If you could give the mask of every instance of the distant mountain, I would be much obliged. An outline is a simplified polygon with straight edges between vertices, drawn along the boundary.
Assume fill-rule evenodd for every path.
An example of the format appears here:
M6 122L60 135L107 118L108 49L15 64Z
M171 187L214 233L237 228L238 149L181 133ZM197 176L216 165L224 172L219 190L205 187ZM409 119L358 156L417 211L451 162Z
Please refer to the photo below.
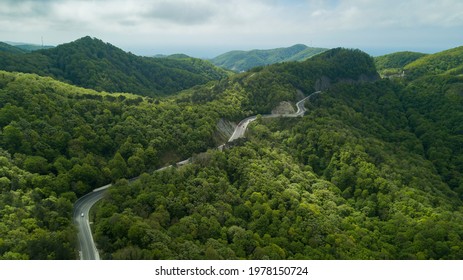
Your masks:
M407 65L404 67L406 74L409 78L415 78L425 76L440 74L451 74L455 75L459 74L463 74L463 46L459 46L461 47L454 48L430 55L424 56Z
M101 91L114 92L127 92L150 96L171 94L187 88L214 80L220 79L228 75L227 72L206 61L193 58L176 59L140 57L122 50L108 43L87 36L70 43L64 44L51 49L41 50L26 54L6 52L0 53L0 69L19 72L34 73L44 76L50 76L62 81L68 82L76 85Z
M17 44L19 45L14 45L14 46L23 50L27 52L31 52L33 51L45 49L49 49L54 48L54 46L50 46L44 45L46 46L31 44Z
M298 44L291 47L265 50L235 51L228 52L211 59L211 62L217 66L239 72L248 70L254 67L268 65L288 61L301 61L327 50L323 48L312 48L302 44Z
M4 42L4 43L19 49L23 51L21 52L30 52L43 49L47 49L54 48L54 46L45 45L45 46L35 44L23 43L15 42L11 42L7 41L9 42Z
M5 52L9 53L18 54L25 53L25 51L19 48L3 42L0 42L0 52Z

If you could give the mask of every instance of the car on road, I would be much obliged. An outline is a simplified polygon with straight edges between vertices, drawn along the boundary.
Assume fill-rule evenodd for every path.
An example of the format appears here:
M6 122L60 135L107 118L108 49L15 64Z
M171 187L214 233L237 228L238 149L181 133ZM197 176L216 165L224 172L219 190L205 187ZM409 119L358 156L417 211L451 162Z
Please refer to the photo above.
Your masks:
M82 217L84 217L84 213L82 211L81 216Z

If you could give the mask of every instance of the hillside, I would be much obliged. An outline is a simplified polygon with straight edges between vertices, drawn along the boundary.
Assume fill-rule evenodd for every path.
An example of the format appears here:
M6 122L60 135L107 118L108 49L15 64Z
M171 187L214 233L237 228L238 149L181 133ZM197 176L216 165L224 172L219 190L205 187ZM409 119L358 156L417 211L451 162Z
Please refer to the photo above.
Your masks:
M236 51L228 52L211 59L212 63L220 67L238 72L246 71L257 66L263 66L288 61L301 61L327 50L322 48L314 48L299 44L291 47L266 50Z
M226 141L217 134L217 126L221 119L236 121L259 112L266 113L269 104L278 104L283 100L293 101L297 99L296 86L303 85L302 91L311 92L317 79L324 75L333 76L333 68L350 68L360 72L369 71L353 65L337 64L337 54L326 57L327 67L314 76L305 76L297 71L304 65L295 63L267 68L257 72L241 74L203 86L197 86L170 98L153 99L130 94L109 94L81 88L38 75L0 71L0 152L2 165L0 199L1 203L8 206L1 210L0 232L2 237L0 259L61 259L76 258L77 253L71 244L75 244L75 233L71 222L72 204L77 198L97 187L126 178L130 178L199 153ZM313 67L308 60L304 66L311 69L322 62L315 59ZM294 75L284 75L288 70L298 75L298 81L293 81ZM346 55L351 51L345 50L337 53ZM264 84L266 91L258 90Z
M51 49L55 47L54 46L44 45L45 46L33 44L26 44L20 43L22 44L14 44L14 46L25 51L26 52L31 52L39 50L47 49Z
M303 119L259 120L252 124L246 140L223 152L211 151L193 158L193 164L181 168L143 176L139 181L129 184L123 181L110 191L97 210L96 238L104 258L111 259L462 259L463 253L461 245L463 241L462 188L463 177L461 124L463 120L461 109L463 105L461 78L448 78L444 88L441 81L431 89L432 82L420 79L408 84L385 80L357 83L333 73L343 73L358 77L360 72L372 75L368 61L362 53L341 49L328 52L306 62L271 66L243 76L250 80L270 72L278 84L290 81L298 85L313 85L317 77L312 71L323 68L323 75L341 83L332 84L307 104L309 111Z
M463 140L462 135L463 79L458 73L430 74L414 80L379 80L373 59L362 51L339 48L327 51L302 62L290 62L262 67L190 88L172 96L151 98L127 93L107 93L79 87L39 75L0 71L0 204L6 206L0 209L0 259L78 259L75 230L71 220L72 206L78 197L110 182L115 184L92 212L94 235L102 259L463 259ZM248 116L268 113L283 100L293 102L317 90L324 90L305 103L308 111L303 118L269 120L258 118L245 137L222 151L212 149L225 142L228 136L218 133L218 125L227 121L237 122ZM152 173L156 169L193 156L193 164ZM55 58L46 54L49 50L38 52L44 65ZM106 60L105 53L115 50L109 44L100 54ZM168 63L176 63L188 57L180 56ZM141 176L131 184L125 179ZM99 53L90 49L88 56Z
M27 52L20 48L13 46L3 42L0 42L0 52L5 52L15 54L21 54Z
M200 84L204 84L212 80L217 80L227 76L226 72L205 61L193 58L180 60L174 59L161 59L142 57L127 53L116 47L100 40L88 37L84 37L71 43L61 45L55 48L45 50L41 50L26 54L15 54L0 52L0 70L15 71L38 74L42 76L49 76L76 85L101 91L114 92L129 92L149 96L156 96L170 94Z
M214 145L213 135L221 114L240 115L239 109L219 103L196 104L191 111L192 103L175 100L155 100L129 94L107 94L77 87L33 74L11 73L0 70L0 206L0 237L0 259L74 259L78 257L75 245L76 234L71 218L74 203L77 198L97 187L122 178L128 178L202 151Z
M449 81L449 87L435 91L418 80L408 85L387 80L353 83L339 76L330 76L340 81L307 102L308 113L301 119L258 120L252 124L247 139L222 152L212 150L193 158L193 164L163 172L143 175L140 180L129 185L127 181L120 181L116 188L111 189L96 212L96 240L105 259L463 259L463 227L462 202L463 162L461 129L463 101L461 79ZM324 60L340 73L347 73L348 65L333 62L360 61L361 53L341 49L319 56L312 67ZM273 66L251 74L248 79L278 68ZM288 68L294 68L311 65L309 61ZM311 84L315 76L306 76Z
M406 66L408 64L422 57L426 56L426 54L415 52L403 51L405 52L398 52L381 56L375 57L374 59L377 70L382 70L390 68L402 68Z
M405 66L405 70L408 77L412 79L417 78L423 76L445 74L463 74L463 46L462 46L423 57Z
M403 51L405 52L398 52L381 56L375 57L375 65L379 73L383 75L388 76L402 73L404 67L408 64L422 57L426 56L426 54L415 52Z

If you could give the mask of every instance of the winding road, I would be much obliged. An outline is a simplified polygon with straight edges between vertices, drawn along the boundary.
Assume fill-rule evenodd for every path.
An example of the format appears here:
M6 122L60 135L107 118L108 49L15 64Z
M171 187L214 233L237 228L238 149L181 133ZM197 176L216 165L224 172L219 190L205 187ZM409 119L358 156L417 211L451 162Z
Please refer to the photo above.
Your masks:
M103 198L105 191L112 185L107 185L101 188L97 189L96 188L93 192L89 193L78 199L74 205L73 219L78 229L78 239L80 247L79 254L81 260L98 260L100 259L98 251L96 248L91 231L89 219L89 213L92 206L101 199Z
M78 230L79 251L80 259L83 260L98 260L100 259L98 251L94 242L91 230L89 218L89 213L94 204L103 198L106 191L112 184L108 184L93 191L83 196L76 201L74 205L73 220ZM296 103L297 108L297 112L292 114L274 114L262 115L262 118L289 117L298 117L303 116L306 111L304 104L306 100L315 94L321 93L317 91L304 98ZM235 129L232 135L227 142L231 142L239 138L244 137L247 127L252 121L256 120L257 116L251 116L241 121ZM175 164L179 166L190 163L191 159L188 159ZM164 170L172 166L170 165L154 171L156 172ZM131 181L135 181L138 177L128 180ZM219 149L224 146L222 144Z
M288 117L296 117L303 116L306 110L304 105L306 100L308 99L315 94L321 93L319 92L321 91L317 91L304 98L296 103L297 108L297 112L292 114L269 114L261 115L263 119L264 118ZM244 137L247 127L250 123L256 120L257 116L252 116L242 120L235 129L232 135L227 142L231 142L239 138Z

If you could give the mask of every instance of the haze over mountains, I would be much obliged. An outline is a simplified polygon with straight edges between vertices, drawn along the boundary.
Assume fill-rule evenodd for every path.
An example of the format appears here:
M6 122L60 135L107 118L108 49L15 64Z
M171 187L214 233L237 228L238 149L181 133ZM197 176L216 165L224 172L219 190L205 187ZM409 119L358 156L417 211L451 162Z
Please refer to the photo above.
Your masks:
M238 51L233 51L227 52L209 60L211 62L216 66L237 72L240 72L248 70L254 67L262 66L289 61L302 61L310 57L327 50L326 48L322 48L308 47L302 44L298 44L293 46L285 48L280 48L264 50ZM19 44L19 43L12 45L0 42L0 47L2 50L14 53L26 53L34 50L47 49L54 48L50 46L41 47L37 45L25 44ZM175 54L173 55L156 55L155 58L163 58L186 59L192 57L182 54Z
M287 48L281 48L265 50L237 51L231 51L223 54L211 59L211 62L218 66L238 72L246 71L254 67L267 65L289 61L301 61L327 50L324 48L318 48L308 47L302 44L298 44Z
M328 50L302 61L292 61L252 68L245 73L230 73L206 61L180 55L166 58L146 58L127 53L112 45L89 36L52 49L23 53L4 45L0 48L0 259L78 259L76 232L71 219L74 203L78 197L109 183L115 184L92 211L94 237L102 259L463 259L463 47L428 55L404 52L373 58L360 50L338 48ZM301 119L258 119L250 125L245 138L234 142L221 152L214 148L228 140L230 127L249 116L268 113L283 101L291 103L319 90L306 104L307 112ZM152 171L190 157L192 164L157 172ZM380 73L405 73L381 80ZM133 183L126 180L139 176Z

